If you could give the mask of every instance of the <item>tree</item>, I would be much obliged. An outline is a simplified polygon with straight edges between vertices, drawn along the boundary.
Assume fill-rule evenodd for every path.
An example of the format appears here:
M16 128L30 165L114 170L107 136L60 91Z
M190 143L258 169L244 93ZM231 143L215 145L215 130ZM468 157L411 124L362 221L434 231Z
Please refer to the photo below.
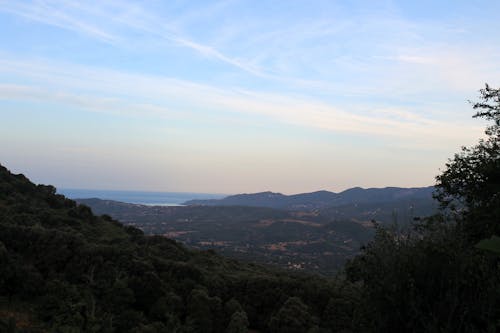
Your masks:
M494 89L487 85L484 89L480 90L480 101L473 104L473 108L478 111L473 117L478 118L483 118L493 123L485 129L487 137L480 140L478 144L472 147L462 147L462 151L449 160L443 173L436 177L436 197L444 207L460 213L460 222L468 238L473 241L477 241L483 238L500 233L500 89Z
M309 312L308 308L299 297L290 297L278 311L275 315L271 317L270 324L271 331L275 333L299 333L306 332L315 326L313 318Z
M327 304L323 313L324 324L328 327L334 332L340 331L343 329L348 329L351 324L352 312L351 306L352 300L346 298L353 295L347 295L347 291L345 297L332 297Z
M449 160L443 173L436 177L436 197L441 203L443 210L435 216L425 219L406 235L378 227L374 241L364 248L363 252L346 266L346 275L350 280L361 284L363 300L357 310L359 320L354 320L359 326L355 331L390 332L394 331L417 332L495 332L500 330L500 289L500 268L497 257L489 252L498 250L498 238L492 237L487 241L477 242L500 232L500 89L493 89L487 85L481 91L480 101L472 105L478 112L474 115L492 122L486 129L486 138L471 148L462 147L462 151Z
M191 293L188 304L188 314L186 322L190 328L194 332L200 332L209 333L213 332L213 324L211 306L211 299L208 295L206 291L202 289L194 289Z
M226 330L226 333L247 333L248 331L248 326L249 324L247 316L245 312L243 311L237 311L232 314L232 315L228 326Z
M225 311L225 315L229 318L236 312L243 311L243 309L240 303L235 298L231 298L230 300L225 303L224 307Z

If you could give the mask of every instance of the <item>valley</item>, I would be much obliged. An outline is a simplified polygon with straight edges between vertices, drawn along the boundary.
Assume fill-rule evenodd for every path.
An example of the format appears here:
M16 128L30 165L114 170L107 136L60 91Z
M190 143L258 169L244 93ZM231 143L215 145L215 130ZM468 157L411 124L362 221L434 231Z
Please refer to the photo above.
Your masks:
M374 221L386 225L397 223L400 228L407 227L415 218L431 215L437 207L429 194L427 197L421 194L424 190L413 190L419 195L406 195L403 200L394 189L376 189L380 192L393 192L389 195L376 195L377 200L371 199L363 191L356 197L343 198L337 195L339 205L327 206L326 202L317 203L309 199L307 204L295 199L295 204L304 207L315 207L308 210L288 210L269 207L222 205L158 206L139 205L109 200L93 199L76 199L78 203L89 206L97 214L106 214L129 225L142 229L146 234L163 236L174 239L196 249L213 250L226 256L242 260L276 266L286 269L318 273L324 275L333 275L341 269L346 261L358 254L361 247L369 242L374 234ZM244 200L238 204L246 204Z

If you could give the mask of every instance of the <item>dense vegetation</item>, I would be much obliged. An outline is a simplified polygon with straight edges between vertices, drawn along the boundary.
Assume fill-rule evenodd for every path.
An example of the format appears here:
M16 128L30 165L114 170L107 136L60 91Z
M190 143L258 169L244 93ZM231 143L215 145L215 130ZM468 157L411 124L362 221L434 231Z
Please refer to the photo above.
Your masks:
M332 319L324 311L339 298L342 283L306 276L292 275L223 258L209 251L203 252L191 251L165 237L148 237L134 227L125 227L107 216L95 217L89 208L56 194L54 187L33 184L22 175L13 175L1 166L0 174L0 293L3 297L0 306L0 317L5 318L0 330L13 332L16 325L26 331L79 332L244 332L247 326L263 331L288 332L324 326ZM335 312L349 318L355 298L354 294L342 307L336 308Z
M263 332L495 332L500 330L500 249L498 242L500 231L500 90L487 87L481 92L481 102L474 104L477 115L493 122L487 129L487 137L472 148L466 148L449 161L443 173L437 177L436 194L444 209L440 214L422 221L411 231L399 232L395 230L378 228L374 241L364 248L362 253L349 263L341 277L328 280L312 276L295 275L222 258L210 251L201 252L188 250L174 241L159 236L145 236L138 228L124 226L107 216L96 217L89 208L55 194L54 187L31 184L23 175L13 175L0 166L0 332L246 332L248 327Z
M475 117L482 117L492 122L486 131L487 138L482 140L474 147L464 148L448 162L442 174L437 177L436 196L444 208L441 213L418 224L413 232L403 234L389 230L379 229L375 240L353 261L346 268L348 279L361 284L360 323L366 330L378 332L385 331L432 332L496 332L500 330L500 267L498 238L491 236L500 235L500 90L487 87L481 91L481 101L472 105L479 110Z

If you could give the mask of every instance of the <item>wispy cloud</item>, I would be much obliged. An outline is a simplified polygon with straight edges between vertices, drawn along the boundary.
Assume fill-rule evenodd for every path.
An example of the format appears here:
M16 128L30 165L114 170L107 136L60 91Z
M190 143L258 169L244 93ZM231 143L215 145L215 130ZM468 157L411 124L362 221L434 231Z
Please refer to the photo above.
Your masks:
M179 189L198 188L203 183L213 191L225 183L234 191L241 191L245 178L248 188L296 189L317 189L329 182L344 185L429 184L438 167L461 145L473 144L483 133L480 124L470 118L472 112L467 102L485 82L500 86L500 47L497 40L499 4L489 3L488 10L472 2L436 2L431 9L414 2L320 1L313 4L293 0L284 2L257 2L250 0L195 1L65 0L0 0L0 40L0 112L4 129L0 135L14 144L2 146L2 157L11 156L21 167L30 163L38 168L44 158L55 178L65 171L82 164L79 174L86 173L88 182L98 174L103 175L95 184L101 186L116 173L116 164L129 167L120 186L143 187L143 176L150 175L150 188L157 188L159 179L170 177L161 187L168 188L179 179ZM88 131L87 124L103 130ZM45 126L40 128L38 119L43 119ZM83 148L64 150L64 146Z
M346 15L346 9L337 4L322 5L324 12L312 17L304 15L292 22L283 12L250 19L231 11L240 3L216 2L201 7L184 4L187 8L179 10L166 5L161 15L142 3L123 1L105 1L37 0L22 2L0 0L0 10L37 22L76 32L125 49L133 45L138 48L145 46L137 43L137 34L145 35L145 40L191 50L196 55L227 65L225 73L237 70L276 86L282 85L290 89L355 96L365 95L391 95L397 89L399 96L421 98L418 94L427 94L431 88L440 89L442 94L450 90L458 90L462 93L477 89L478 85L497 77L499 73L494 54L500 54L500 48L490 44L488 49L478 41L471 40L459 41L456 36L462 36L467 29L453 22L428 21L415 22L403 17L392 7L369 6L367 10Z
M487 76L492 78L500 74L495 62L483 52L464 52L460 44L446 50L443 45L425 41L430 30L443 34L464 32L451 30L447 24L433 23L432 29L402 19L391 11L388 18L364 14L344 20L341 9L331 18L305 19L289 24L263 17L250 24L241 23L238 17L231 16L224 25L215 25L214 34L227 37L200 42L188 36L189 24L204 16L211 16L230 5L226 3L197 12L183 13L184 17L167 12L160 16L140 4L125 1L87 2L39 0L28 2L0 1L0 10L34 21L81 33L102 42L125 48L133 39L134 33L142 33L156 40L164 40L240 70L278 88L273 93L236 85L227 86L159 76L135 74L67 63L62 65L32 61L18 61L8 56L0 60L2 71L25 79L32 85L2 86L4 98L43 98L50 99L92 110L139 112L160 115L200 112L205 108L228 114L247 113L269 118L284 123L341 132L390 136L430 142L439 139L458 141L464 134L464 126L441 122L425 116L408 105L432 93L446 97L451 91L475 91ZM245 58L221 52L233 43L234 54L249 54ZM407 101L399 106L387 106L397 100ZM355 38L369 35L360 41ZM43 92L35 90L44 87Z
M75 109L74 108L103 113L107 113L118 116L141 116L177 118L185 119L189 116L170 109L164 106L160 106L148 103L134 103L118 98L97 97L94 95L75 94L58 90L54 90L24 85L8 84L0 84L0 100L29 101L47 103L56 103L66 105L72 107L69 112Z
M180 33L176 27L162 21L163 20L135 5L124 2L115 2L111 8L103 8L100 1L90 4L65 0L55 1L39 1L21 3L6 1L0 1L0 10L32 20L64 29L75 31L101 41L113 44L127 45L127 36L123 29L131 29L148 33L159 38L169 41L192 50L206 57L210 57L255 75L264 76L265 74L256 67L240 59L229 57L212 46L200 43Z
M117 41L117 37L95 25L89 23L68 13L64 9L49 2L41 1L37 1L33 3L23 2L18 2L5 0L0 2L0 10L12 14L17 15L23 18L54 26L60 28L74 31L85 34L102 41L105 42L113 43Z
M56 102L96 112L106 112L118 115L137 115L153 117L172 117L195 121L206 117L220 119L222 123L243 114L256 116L256 119L267 119L278 123L350 134L379 137L416 143L428 149L439 149L440 145L458 144L474 137L481 133L481 129L446 121L436 121L414 113L403 108L381 108L370 114L355 113L346 106L341 104L337 105L314 99L239 89L230 90L171 78L159 77L64 64L56 64L5 59L0 61L0 74L13 74L32 84L0 84L0 98L14 100L30 100Z

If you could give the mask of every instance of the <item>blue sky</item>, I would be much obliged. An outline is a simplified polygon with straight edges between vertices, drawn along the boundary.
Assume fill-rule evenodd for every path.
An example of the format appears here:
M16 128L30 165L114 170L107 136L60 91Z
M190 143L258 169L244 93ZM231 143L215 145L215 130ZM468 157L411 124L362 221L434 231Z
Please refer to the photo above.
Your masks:
M109 189L233 193L268 190L293 193L324 189L338 191L349 187L430 186L446 161L463 145L473 145L482 135L484 124L470 117L473 113L467 100L476 98L485 81L496 87L500 84L499 1L112 1L0 1L0 162L15 172L23 172L37 182L54 184L59 187Z

